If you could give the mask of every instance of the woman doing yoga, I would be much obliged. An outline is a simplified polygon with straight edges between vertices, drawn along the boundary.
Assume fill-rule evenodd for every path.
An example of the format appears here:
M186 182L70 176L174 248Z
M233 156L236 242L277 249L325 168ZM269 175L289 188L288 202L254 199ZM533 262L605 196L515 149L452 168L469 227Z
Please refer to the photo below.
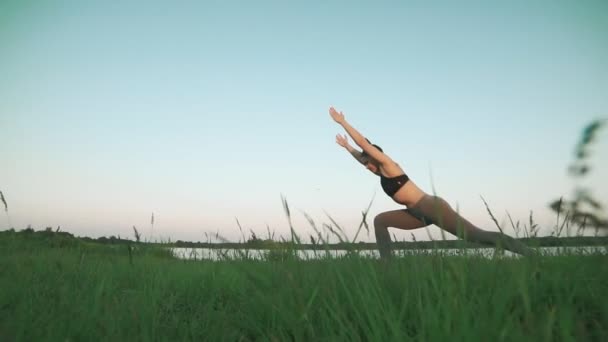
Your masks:
M461 216L441 197L429 195L419 188L405 173L400 166L384 153L379 146L372 144L346 121L343 114L330 107L329 113L333 120L344 128L353 141L361 148L362 152L350 146L346 136L336 135L336 142L347 150L353 157L370 171L380 177L381 186L386 194L399 204L404 205L408 208L384 212L377 215L374 220L375 235L381 258L388 258L392 256L390 245L391 241L388 229L390 227L406 230L416 229L433 224L450 233L465 240L490 245L499 245L510 251L527 256L535 254L533 250L522 243L502 233L483 230L477 227Z

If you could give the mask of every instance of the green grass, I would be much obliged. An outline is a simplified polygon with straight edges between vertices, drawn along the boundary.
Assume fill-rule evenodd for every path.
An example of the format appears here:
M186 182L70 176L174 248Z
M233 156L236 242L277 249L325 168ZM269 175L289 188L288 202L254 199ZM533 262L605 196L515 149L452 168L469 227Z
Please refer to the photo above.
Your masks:
M341 259L272 261L230 260L216 262L176 260L157 250L138 248L130 257L126 246L100 246L80 244L56 247L21 239L0 241L0 341L81 341L85 340L160 341L196 340L225 341L409 341L494 341L599 341L608 339L608 258L604 255L543 257L528 259L415 255L386 262L354 256Z

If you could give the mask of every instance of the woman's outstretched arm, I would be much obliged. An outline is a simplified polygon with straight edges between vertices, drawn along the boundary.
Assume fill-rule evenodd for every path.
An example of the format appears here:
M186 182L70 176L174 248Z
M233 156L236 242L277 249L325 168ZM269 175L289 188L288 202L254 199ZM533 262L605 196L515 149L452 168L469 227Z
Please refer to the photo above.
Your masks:
M334 121L342 126L351 137L356 144L367 154L382 164L390 162L390 158L380 151L370 143L369 143L367 139L346 121L342 112L338 112L331 106L329 110L330 115Z
M343 136L339 134L336 137L336 142L341 146L345 148L359 163L364 164L365 162L361 152L351 146L348 142L346 135Z

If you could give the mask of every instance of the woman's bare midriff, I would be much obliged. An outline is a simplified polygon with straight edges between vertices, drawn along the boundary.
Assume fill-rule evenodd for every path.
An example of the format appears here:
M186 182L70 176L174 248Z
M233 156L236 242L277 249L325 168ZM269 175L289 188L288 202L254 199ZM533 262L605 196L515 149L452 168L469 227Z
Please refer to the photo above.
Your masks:
M406 184L397 191L392 198L396 202L404 205L408 207L412 207L422 199L426 194L423 190L422 190L410 179Z

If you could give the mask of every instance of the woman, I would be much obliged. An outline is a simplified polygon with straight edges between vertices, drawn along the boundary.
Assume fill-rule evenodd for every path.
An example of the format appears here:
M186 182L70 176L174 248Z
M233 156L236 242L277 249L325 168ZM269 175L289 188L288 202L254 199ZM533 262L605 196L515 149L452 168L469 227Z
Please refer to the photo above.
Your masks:
M469 241L493 245L499 245L513 252L528 256L536 253L522 243L502 233L482 230L462 217L441 197L428 195L415 184L405 173L400 166L384 153L379 146L372 144L346 121L343 114L330 107L329 112L332 119L343 127L353 140L363 151L360 152L349 145L346 136L337 135L336 142L346 150L370 171L380 177L381 185L386 194L396 202L404 205L408 208L384 212L376 216L374 220L374 225L377 244L382 258L391 258L389 227L407 230L419 228L434 224L454 235Z

